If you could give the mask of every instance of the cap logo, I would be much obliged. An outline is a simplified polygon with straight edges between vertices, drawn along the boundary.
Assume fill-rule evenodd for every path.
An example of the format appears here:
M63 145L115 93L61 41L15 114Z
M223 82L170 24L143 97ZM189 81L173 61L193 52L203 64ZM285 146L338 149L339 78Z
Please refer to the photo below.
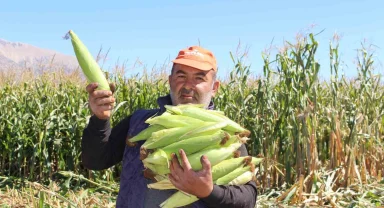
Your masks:
M204 59L204 55L198 51L196 50L192 51L187 51L186 50L185 55L194 56L198 56L203 59Z

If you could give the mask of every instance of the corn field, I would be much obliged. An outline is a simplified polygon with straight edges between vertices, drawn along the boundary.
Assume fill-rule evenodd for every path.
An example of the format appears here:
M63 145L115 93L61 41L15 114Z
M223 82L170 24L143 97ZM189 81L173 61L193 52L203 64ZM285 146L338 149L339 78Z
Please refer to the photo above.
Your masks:
M382 175L384 171L384 87L377 69L374 51L368 46L362 45L357 52L356 66L357 76L353 78L346 78L342 73L339 55L339 44L336 40L329 43L329 66L320 66L316 58L318 43L312 33L306 36L298 36L295 43L286 42L283 48L275 54L267 52L263 53L263 75L259 77L253 76L248 65L244 64L242 56L237 57L231 56L235 67L226 79L221 80L221 87L214 101L217 109L224 111L227 116L252 132L248 144L249 154L265 158L264 162L258 166L257 181L259 189L258 206L293 205L336 207L355 207L384 206L384 181ZM41 199L53 207L62 205L84 207L85 201L69 198L60 199L73 190L83 193L83 189L115 196L121 169L120 165L101 171L91 171L84 168L81 163L81 135L90 115L87 103L88 96L85 90L86 84L77 70L67 74L56 71L28 75L34 79L25 79L10 72L0 74L0 191L0 202L13 194L28 193L38 208ZM157 108L156 98L168 94L169 89L165 70L154 71L126 77L119 73L108 73L108 80L116 84L115 96L117 100L111 121L113 125L136 110L142 108ZM47 195L53 183L59 183L61 187L56 200L61 201L58 205L41 196L41 192ZM331 76L327 81L318 79L320 67L323 71L329 69ZM35 193L30 187L37 184L46 187ZM102 206L113 203L107 200Z

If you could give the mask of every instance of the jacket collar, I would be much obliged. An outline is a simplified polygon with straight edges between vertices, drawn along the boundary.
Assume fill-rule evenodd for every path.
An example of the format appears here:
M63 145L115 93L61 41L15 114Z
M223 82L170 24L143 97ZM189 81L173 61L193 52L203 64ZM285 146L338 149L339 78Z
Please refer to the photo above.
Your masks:
M165 106L166 105L172 105L172 101L169 93L168 95L161 97L160 96L157 100L157 102L160 108L160 112L161 114L165 112L166 111ZM208 108L209 110L213 110L215 107L213 101L211 100L209 105Z

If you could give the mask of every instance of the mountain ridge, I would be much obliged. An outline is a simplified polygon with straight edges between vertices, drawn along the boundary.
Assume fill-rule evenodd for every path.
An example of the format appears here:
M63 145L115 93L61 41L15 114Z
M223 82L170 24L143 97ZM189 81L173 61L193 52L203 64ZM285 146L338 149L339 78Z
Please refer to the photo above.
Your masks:
M68 69L73 68L77 68L78 64L77 60L75 56L66 55L54 50L50 49L41 48L27 43L15 42L8 41L4 39L0 38L0 70L5 69L12 69L35 68L39 68L48 66Z

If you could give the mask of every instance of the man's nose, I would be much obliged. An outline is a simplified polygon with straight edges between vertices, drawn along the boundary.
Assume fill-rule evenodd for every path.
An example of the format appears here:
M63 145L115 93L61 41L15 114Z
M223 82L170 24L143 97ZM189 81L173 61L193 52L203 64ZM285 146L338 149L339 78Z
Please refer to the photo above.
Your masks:
M183 87L188 90L193 89L194 89L195 85L192 80L186 80Z

